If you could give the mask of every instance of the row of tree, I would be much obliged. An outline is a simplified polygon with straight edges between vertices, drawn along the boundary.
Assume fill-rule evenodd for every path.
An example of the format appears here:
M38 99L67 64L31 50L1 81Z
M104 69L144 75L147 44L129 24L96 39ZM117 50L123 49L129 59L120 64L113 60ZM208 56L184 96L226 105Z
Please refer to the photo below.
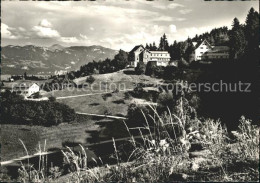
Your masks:
M80 77L86 76L94 74L101 74L115 72L119 70L124 69L128 64L128 53L120 49L117 55L115 55L114 59L108 59L108 58L103 61L94 61L80 67L80 69L76 71L72 71L67 74L69 79L74 79Z

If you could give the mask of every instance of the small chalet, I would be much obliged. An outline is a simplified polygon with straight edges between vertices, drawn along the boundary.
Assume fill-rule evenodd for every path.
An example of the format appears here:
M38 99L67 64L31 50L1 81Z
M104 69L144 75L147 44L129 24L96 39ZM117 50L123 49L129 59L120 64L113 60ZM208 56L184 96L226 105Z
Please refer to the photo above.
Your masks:
M229 57L229 47L225 46L214 46L207 42L209 41L205 40L202 40L204 41L197 43L199 42L194 42L192 43L195 48L194 55L194 59L195 61L206 60L213 60L228 59Z

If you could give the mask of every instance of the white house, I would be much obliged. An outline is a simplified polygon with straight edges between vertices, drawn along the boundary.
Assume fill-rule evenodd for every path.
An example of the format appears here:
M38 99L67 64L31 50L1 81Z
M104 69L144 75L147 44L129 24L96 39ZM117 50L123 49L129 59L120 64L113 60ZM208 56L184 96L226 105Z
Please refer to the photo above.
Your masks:
M228 59L229 57L229 47L225 46L216 46L210 45L207 40L203 40L203 41L199 43L197 42L192 42L192 43L195 48L194 55L194 59L195 61L206 60L211 60Z
M155 61L157 66L166 66L169 64L170 58L170 54L166 51L150 51L147 49L142 45L137 45L129 52L129 56L128 59L130 63L130 66L135 67L136 67L138 62L142 62L145 64L146 64L150 61Z
M195 61L202 60L202 55L209 50L213 48L211 46L208 42L208 41L205 40L200 43L194 42L192 43L195 48L194 55L194 59Z
M35 93L39 92L40 90L40 86L36 83L30 83L32 84L25 83L21 83L20 85L13 88L13 92L17 93L15 94L20 94L25 96L28 97Z

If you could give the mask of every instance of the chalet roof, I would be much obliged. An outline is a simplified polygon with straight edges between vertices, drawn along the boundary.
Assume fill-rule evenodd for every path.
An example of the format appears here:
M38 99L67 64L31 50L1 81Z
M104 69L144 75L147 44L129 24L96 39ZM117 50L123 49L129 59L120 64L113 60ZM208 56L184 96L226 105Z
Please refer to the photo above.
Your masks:
M150 52L152 52L147 49L144 49L141 53L142 55L145 51Z
M228 51L229 49L229 47L227 46L214 46L212 50L219 50Z
M14 87L17 89L24 89L22 90L28 89L33 85L35 84L39 86L37 83L20 83L19 86Z
M227 46L214 46L212 49L207 51L206 53L217 53L228 52L229 51L229 47Z
M143 45L138 45L134 47L130 52L134 52L140 47L141 47L145 49Z
M197 42L192 42L195 44L196 43L198 44L194 45L195 49L196 49L204 42L210 47L212 47L209 42L205 39L203 41Z

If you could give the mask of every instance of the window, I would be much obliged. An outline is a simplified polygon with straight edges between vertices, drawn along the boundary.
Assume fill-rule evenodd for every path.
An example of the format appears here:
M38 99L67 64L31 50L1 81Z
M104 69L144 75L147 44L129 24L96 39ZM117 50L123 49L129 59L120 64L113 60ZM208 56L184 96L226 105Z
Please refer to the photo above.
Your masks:
M203 49L203 47L200 47L200 49Z

